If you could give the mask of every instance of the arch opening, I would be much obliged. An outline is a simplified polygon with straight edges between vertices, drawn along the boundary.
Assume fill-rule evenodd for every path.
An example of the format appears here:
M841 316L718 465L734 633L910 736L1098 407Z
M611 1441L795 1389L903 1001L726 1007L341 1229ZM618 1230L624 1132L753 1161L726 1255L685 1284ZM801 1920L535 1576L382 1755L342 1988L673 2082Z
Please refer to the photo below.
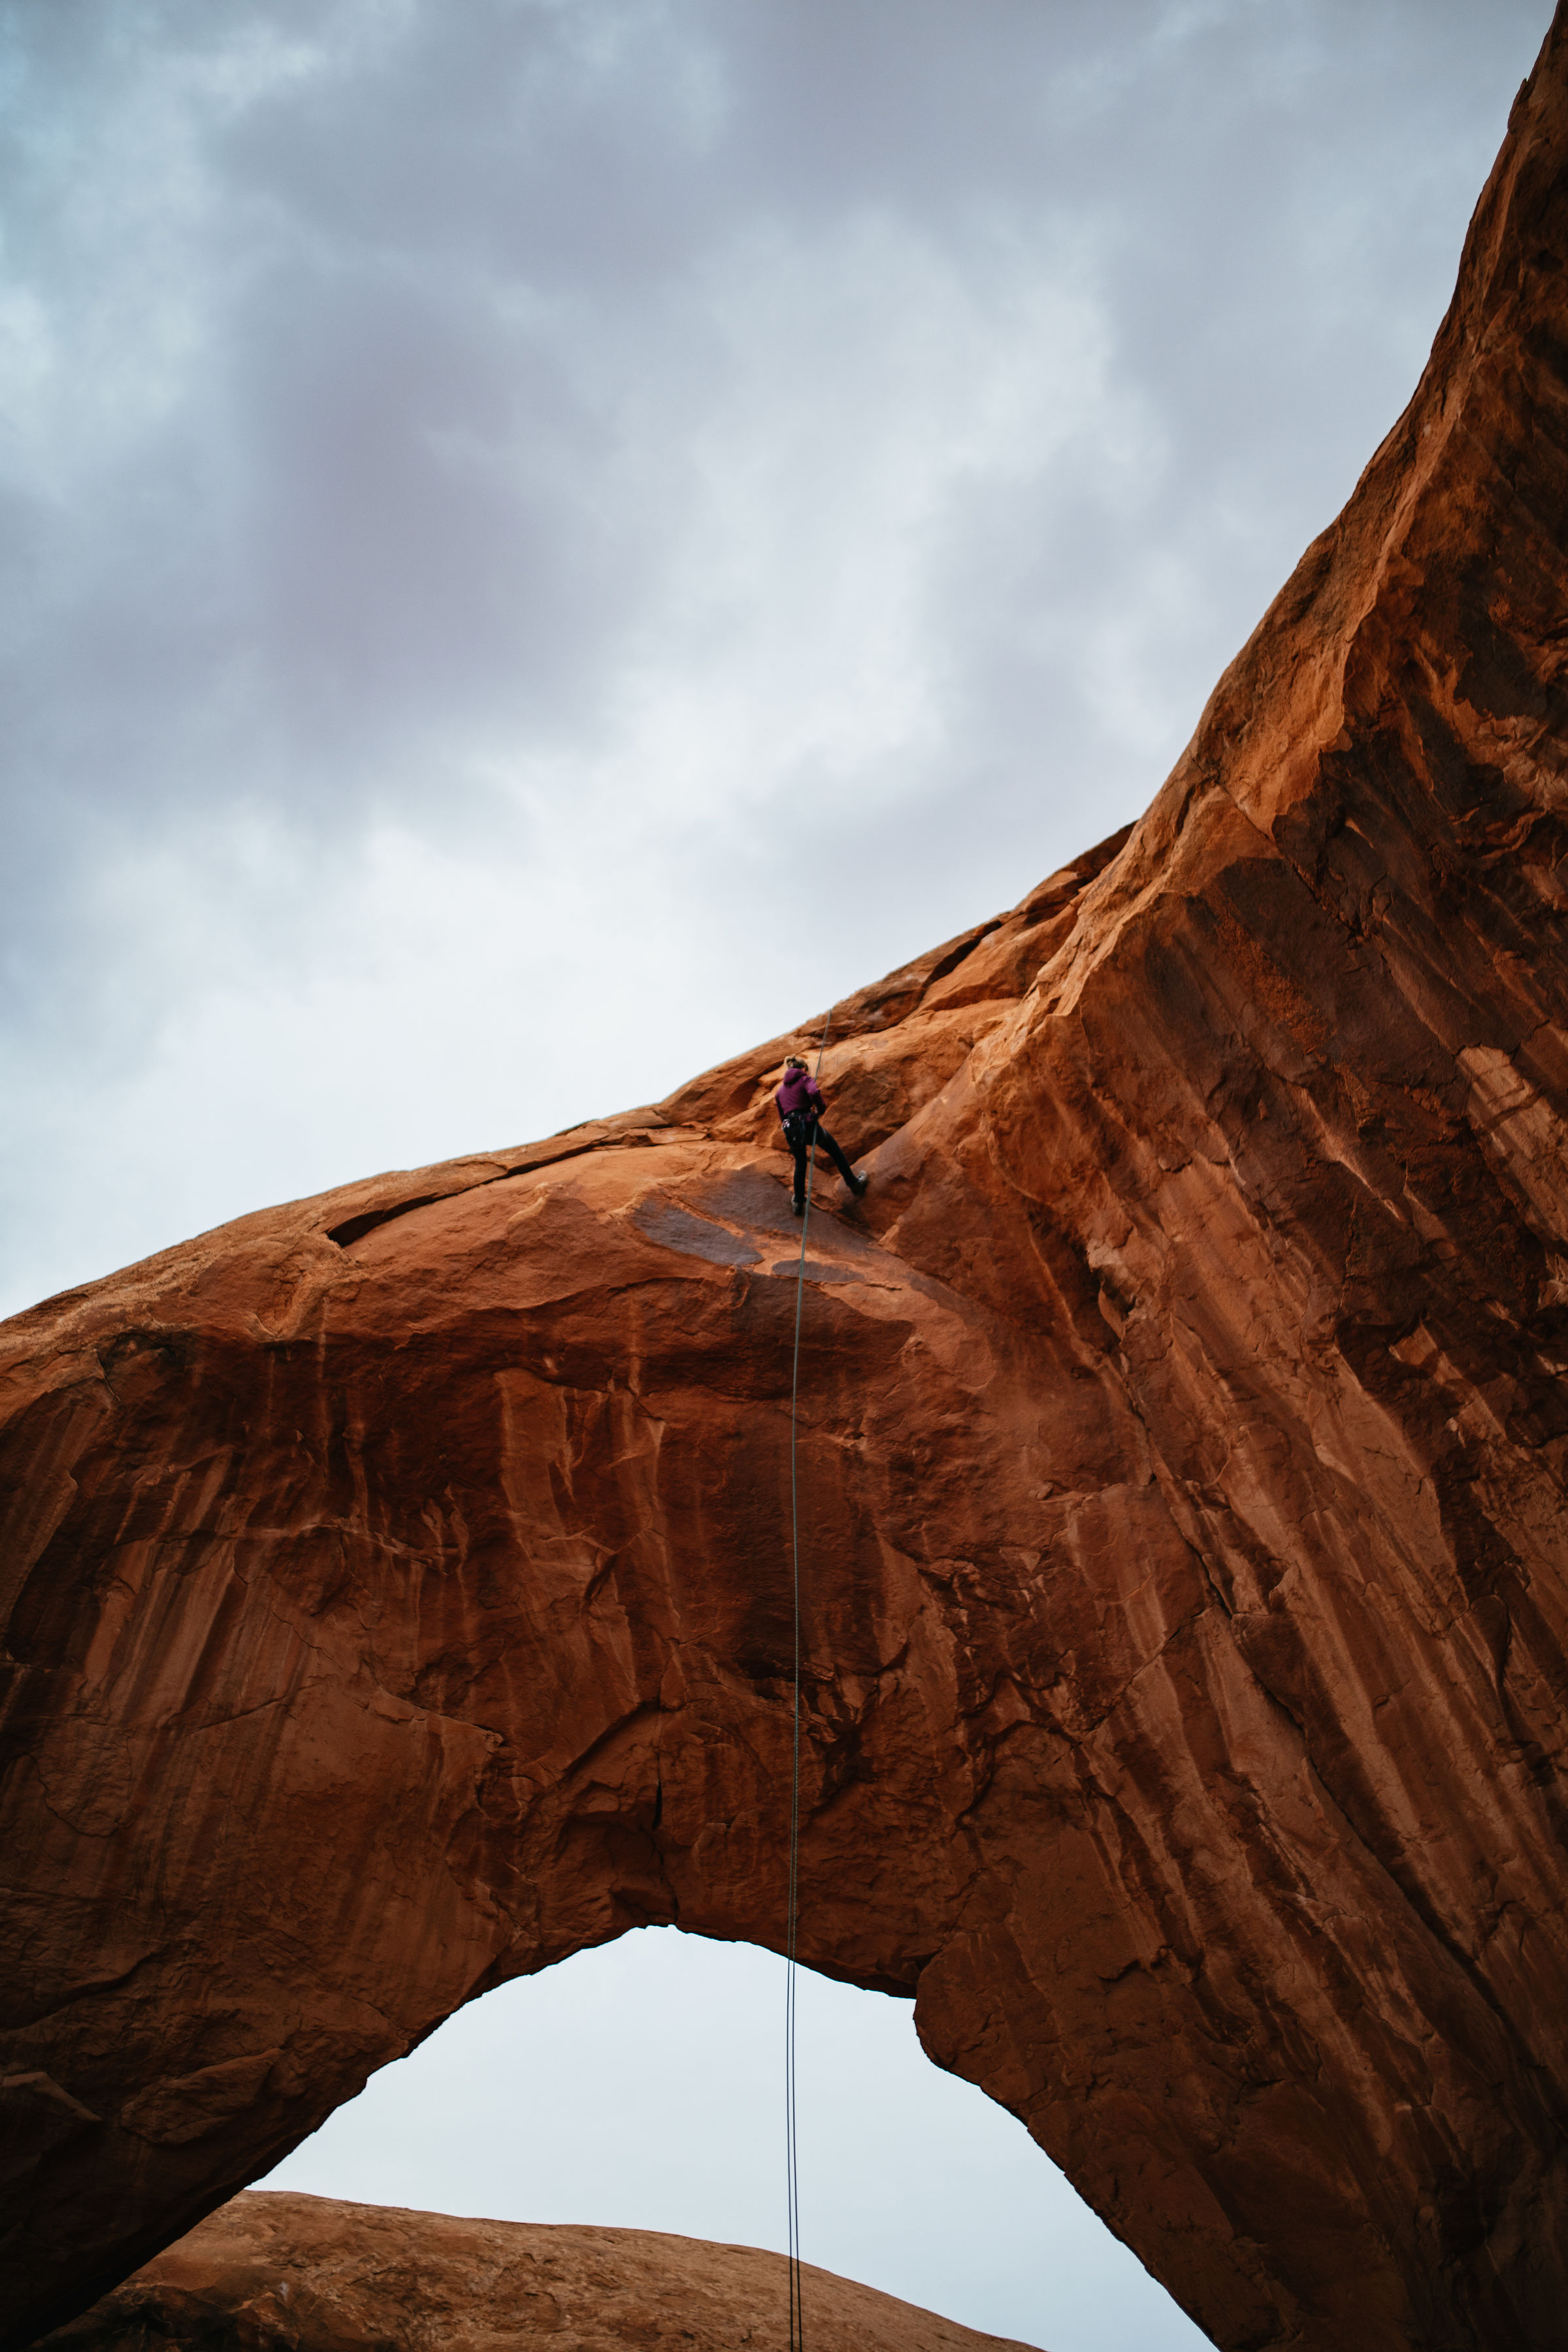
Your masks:
M487 1993L372 2082L256 2187L488 2218L648 2230L783 2251L782 2052L783 1962L762 1948L649 1927ZM973 2086L931 2064L918 2045L909 2004L803 1971L800 1979L804 2259L978 2330L1063 2352L1206 2352L1208 2341L1010 2116Z

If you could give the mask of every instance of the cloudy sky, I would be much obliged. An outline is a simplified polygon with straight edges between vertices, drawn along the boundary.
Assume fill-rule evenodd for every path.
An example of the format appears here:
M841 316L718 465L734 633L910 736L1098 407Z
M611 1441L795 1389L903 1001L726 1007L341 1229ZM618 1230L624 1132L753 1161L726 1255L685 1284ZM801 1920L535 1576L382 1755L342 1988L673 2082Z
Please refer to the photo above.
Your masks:
M1405 404L1447 299L1466 221L1551 14L1549 0L9 0L0 6L0 529L5 676L0 1311L271 1200L532 1134L641 1100L990 912L1144 805L1190 731L1215 677ZM1065 2332L1042 2279L1027 2309L961 2312L1072 2352L1156 2352L1156 2336Z

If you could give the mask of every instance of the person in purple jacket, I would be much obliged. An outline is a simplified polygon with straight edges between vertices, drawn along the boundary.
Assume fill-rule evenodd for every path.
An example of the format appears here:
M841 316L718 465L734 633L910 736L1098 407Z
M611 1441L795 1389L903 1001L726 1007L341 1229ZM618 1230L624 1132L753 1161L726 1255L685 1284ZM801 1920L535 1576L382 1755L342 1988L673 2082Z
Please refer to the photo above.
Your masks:
M805 1213L808 1157L815 1144L826 1150L852 1193L858 1198L868 1190L868 1180L857 1177L839 1145L819 1122L826 1107L816 1081L801 1057L792 1055L786 1063L783 1081L776 1090L775 1100L787 1143L793 1154L795 1165L793 1207L796 1216Z

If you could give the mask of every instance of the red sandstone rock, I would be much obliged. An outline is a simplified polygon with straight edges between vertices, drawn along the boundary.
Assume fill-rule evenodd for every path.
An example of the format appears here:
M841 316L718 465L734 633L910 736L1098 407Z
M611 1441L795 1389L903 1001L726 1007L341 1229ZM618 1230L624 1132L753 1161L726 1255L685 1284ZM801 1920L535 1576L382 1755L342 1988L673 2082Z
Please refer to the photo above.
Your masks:
M149 2345L212 2352L625 2352L667 2343L698 2352L772 2352L788 2338L788 2273L783 2256L656 2232L489 2221L342 2202L291 2193L262 2192L238 2196L79 2319L46 2339L50 2352L143 2352ZM871 2289L807 2265L801 2294L812 2352L1029 2352L1027 2346L975 2332Z
M835 1976L911 1996L927 2050L1011 2107L1226 2352L1559 2352L1567 2308L1568 1975L1563 1759L1568 1591L1568 964L1562 943L1568 769L1568 28L1561 8L1468 236L1458 293L1415 401L1217 689L1187 753L1140 825L1005 917L837 1009L826 1073L837 1127L873 1178L865 1206L813 1219L802 1371L806 1615L803 1957ZM12 1321L0 1390L10 1769L4 1790L5 2270L12 2342L81 2306L272 2163L366 2078L473 1994L649 1919L778 1946L784 1934L790 1650L786 1419L796 1241L767 1092L788 1040L777 1040L657 1107L537 1146L375 1181L252 1217Z

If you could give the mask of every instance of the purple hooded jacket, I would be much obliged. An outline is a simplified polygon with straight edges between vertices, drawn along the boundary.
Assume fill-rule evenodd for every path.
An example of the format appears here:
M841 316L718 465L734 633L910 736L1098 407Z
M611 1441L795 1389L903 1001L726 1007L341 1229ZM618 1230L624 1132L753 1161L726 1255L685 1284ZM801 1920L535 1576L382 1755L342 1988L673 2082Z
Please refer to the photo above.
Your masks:
M787 1069L782 1083L776 1090L775 1099L782 1118L799 1111L811 1110L820 1115L826 1108L816 1081L806 1070Z

